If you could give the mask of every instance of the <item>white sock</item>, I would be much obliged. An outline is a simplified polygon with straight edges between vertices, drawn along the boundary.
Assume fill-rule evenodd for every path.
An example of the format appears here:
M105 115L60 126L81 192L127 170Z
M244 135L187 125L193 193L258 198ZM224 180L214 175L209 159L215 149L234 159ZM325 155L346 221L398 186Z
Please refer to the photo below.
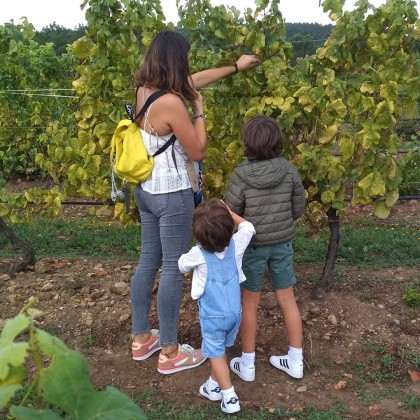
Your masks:
M221 391L224 401L228 401L233 397L237 398L237 396L235 392L233 385L231 388L225 390L221 390Z
M254 366L255 362L255 352L251 353L246 353L242 352L241 360L242 364L246 367L250 366Z
M217 388L215 387L219 387L219 386L218 382L213 380L211 376L210 376L207 382L208 386L212 389Z
M296 348L289 346L289 348L288 355L291 360L292 361L296 363L301 363L303 360L303 349L301 348Z

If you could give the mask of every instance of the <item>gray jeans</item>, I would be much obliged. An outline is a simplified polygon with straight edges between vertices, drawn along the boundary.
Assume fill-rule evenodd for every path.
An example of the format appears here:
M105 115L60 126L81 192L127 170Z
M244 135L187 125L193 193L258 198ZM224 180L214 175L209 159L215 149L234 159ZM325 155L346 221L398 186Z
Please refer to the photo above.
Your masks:
M160 342L161 346L167 346L178 342L178 331L179 311L182 297L183 275L178 268L178 260L182 254L188 251L192 237L192 214L194 210L194 202L193 193L191 189L161 194L151 194L144 191L139 184L135 190L135 196L141 219L141 251L138 266L131 282L132 334L138 334L150 332L149 317L154 280L157 272L162 264L162 270L157 297L157 302L159 318Z

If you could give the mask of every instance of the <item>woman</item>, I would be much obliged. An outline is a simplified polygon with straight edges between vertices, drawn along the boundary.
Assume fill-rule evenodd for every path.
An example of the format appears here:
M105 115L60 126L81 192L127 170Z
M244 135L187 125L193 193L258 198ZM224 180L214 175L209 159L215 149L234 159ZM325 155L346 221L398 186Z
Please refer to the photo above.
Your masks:
M197 90L232 73L256 66L261 62L256 56L246 55L239 58L235 65L203 71L190 76L188 59L190 44L179 32L163 31L154 38L136 75L137 92L136 115L149 96L158 90L169 92L153 102L142 119L138 121L146 147L150 155L154 153L175 133L177 140L172 146L155 158L153 172L147 180L137 185L135 195L141 218L142 248L138 266L131 283L132 327L133 338L132 349L134 360L144 360L160 349L158 371L165 374L173 373L198 366L205 361L200 350L194 350L190 345L178 345L178 326L183 277L178 268L178 258L188 250L192 236L191 227L194 199L186 164L187 160L200 161L204 158L206 143L205 119L202 98ZM162 264L162 269L157 298L160 331L150 330L149 317L154 277ZM191 105L194 115L192 123L184 101L188 101Z

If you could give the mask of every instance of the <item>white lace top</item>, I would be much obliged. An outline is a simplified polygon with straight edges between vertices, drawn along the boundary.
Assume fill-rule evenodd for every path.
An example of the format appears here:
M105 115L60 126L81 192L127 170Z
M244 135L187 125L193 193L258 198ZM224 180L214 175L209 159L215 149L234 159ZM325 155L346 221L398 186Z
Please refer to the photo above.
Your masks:
M191 185L185 163L188 159L188 156L177 139L173 145L169 146L164 152L154 158L154 166L151 176L145 181L141 183L143 190L153 194L158 194L172 192L191 188ZM165 142L171 138L172 133L164 136L159 136L152 127L147 118L151 107L150 106L146 114L145 123L148 123L151 133L146 132L144 129L140 128L141 134L145 145L149 155L153 155ZM174 152L177 168L175 166L172 154L172 147L174 148Z

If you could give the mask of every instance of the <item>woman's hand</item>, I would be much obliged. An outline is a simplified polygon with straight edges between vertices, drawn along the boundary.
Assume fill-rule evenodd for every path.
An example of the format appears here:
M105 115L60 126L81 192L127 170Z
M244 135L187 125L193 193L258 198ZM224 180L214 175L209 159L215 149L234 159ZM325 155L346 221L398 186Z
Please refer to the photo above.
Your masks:
M198 115L203 114L203 101L202 96L197 90L196 92L197 96L193 103L191 104L195 115Z
M255 67L260 64L261 64L261 60L255 55L242 55L236 62L237 67L239 72L250 68L251 68Z

